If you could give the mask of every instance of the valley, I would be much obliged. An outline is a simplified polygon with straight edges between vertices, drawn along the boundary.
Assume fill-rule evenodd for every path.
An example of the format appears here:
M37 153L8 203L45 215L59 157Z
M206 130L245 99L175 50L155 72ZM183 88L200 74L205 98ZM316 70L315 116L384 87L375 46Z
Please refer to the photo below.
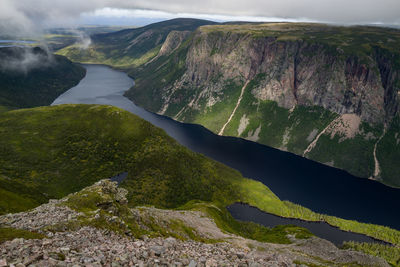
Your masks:
M383 134L384 125L393 129L397 128L399 77L399 55L395 45L399 43L399 34L397 30L362 27L345 28L322 25L280 23L257 25L232 25L202 26L170 54L128 72L136 78L136 85L126 95L136 103L152 111L172 117L179 121L201 124L216 133L244 138L297 154L348 171L356 176L375 179L393 186L398 186L399 171L382 148L380 138L396 146L396 140ZM391 157L396 158L398 153L392 150ZM380 173L375 171L378 164L381 168ZM228 47L226 43L236 44Z
M318 24L284 23L225 25L204 25L193 32L193 28L177 31L170 25L175 21L169 21L166 28L160 24L151 25L146 28L123 31L125 37L138 31L143 35L132 35L131 41L149 51L153 51L145 61L144 54L136 55L126 51L114 61L107 56L103 59L87 54L102 51L111 36L104 35L85 52L69 47L57 52L75 61L102 63L121 68L135 78L136 84L126 93L127 97L146 109L184 122L200 124L214 132L243 138L297 154L319 162L345 170L356 176L375 179L391 186L398 186L399 169L393 162L398 155L398 143L393 136L384 134L384 125L396 132L398 119L399 57L397 48L400 38L399 30L374 27L341 27ZM146 34L154 37L154 28L172 33L162 45L157 43L140 43ZM121 56L136 61L122 63ZM86 57L98 59L89 62Z
M0 47L0 221L0 266L57 265L90 264L123 266L131 264L209 266L240 264L247 266L400 266L400 215L396 208L400 200L398 155L399 121L400 30L365 26L343 27L312 23L222 23L193 19L173 19L131 29L95 28L86 45L64 36L50 47L58 50L55 55L41 47Z
M163 131L130 113L115 107L96 105L60 105L49 107L44 107L7 112L0 115L1 145L5 150L1 155L2 163L1 181L2 195L8 197L1 202L2 213L21 211L32 208L53 198L59 198L84 188L104 177L110 177L125 169L129 174L121 184L127 191L127 203L130 208L140 205L153 205L159 208L201 209L208 213L226 231L265 242L284 242L274 239L277 233L270 237L255 225L245 226L237 223L226 210L227 205L238 201L248 203L266 211L283 216L313 220L324 220L343 229L366 234L382 240L397 244L400 233L387 227L346 220L315 213L307 209L289 202L280 200L264 185L253 180L243 178L238 172L179 145ZM72 206L81 211L96 210L99 206L92 203L103 203L96 196L84 191L81 198L72 201ZM24 129L18 133L10 130L15 127Z
M52 105L69 104L98 104L115 106L128 111L163 129L169 135L181 144L192 150L225 164L239 171L246 177L260 181L271 189L279 198L299 204L320 213L358 221L384 225L399 229L398 223L400 218L396 210L396 204L399 200L399 190L384 186L374 181L357 178L337 169L310 161L287 152L283 152L255 143L236 138L218 136L200 126L176 122L166 117L151 113L137 106L122 94L132 86L133 80L123 73L105 66L91 65L84 65L88 73L79 85L69 90L55 100Z

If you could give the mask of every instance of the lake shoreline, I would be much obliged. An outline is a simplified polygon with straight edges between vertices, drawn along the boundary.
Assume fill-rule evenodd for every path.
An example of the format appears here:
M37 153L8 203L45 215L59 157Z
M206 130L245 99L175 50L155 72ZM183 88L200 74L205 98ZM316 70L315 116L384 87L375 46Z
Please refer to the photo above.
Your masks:
M292 224L291 221L295 225L300 227L304 227L312 232L312 230L295 222L311 223L320 224L324 224L337 230L343 233L353 234L363 236L372 240L366 243L376 243L391 246L395 246L395 244L376 238L367 234L357 233L358 232L344 230L337 226L333 225L327 221L323 220L316 220L314 221L297 218L290 217L286 217L272 213L264 211L257 207L241 202L237 202L227 206L227 209L234 218L241 221L253 222L259 224L261 223L250 220L245 220L239 219L233 215L231 211L233 207L238 205L253 209L255 209L259 212L267 215L276 217L283 220L286 220L288 225ZM270 226L266 224L261 224L270 228L275 226ZM327 238L321 237L328 240L333 242ZM281 225L280 223L275 225ZM348 241L354 241L353 239ZM316 233L315 235L319 237Z

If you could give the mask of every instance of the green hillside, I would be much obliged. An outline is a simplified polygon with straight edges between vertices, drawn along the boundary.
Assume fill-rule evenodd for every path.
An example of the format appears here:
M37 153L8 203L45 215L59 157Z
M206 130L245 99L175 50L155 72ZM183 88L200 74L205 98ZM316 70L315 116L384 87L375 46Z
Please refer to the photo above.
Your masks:
M79 42L82 43L87 40L90 35L109 33L119 31L128 28L123 26L112 26L89 25L85 26L82 26L75 29L67 28L53 28L46 30L46 31L43 37L46 43L51 51L56 51Z
M92 42L88 49L83 49L77 44L65 48L58 51L58 54L66 56L73 61L88 63L98 63L121 67L134 67L145 63L158 54L161 47L166 38L171 31L193 31L200 26L215 23L210 21L193 19L174 19L152 24L143 27L131 29L127 29L111 33L103 34L99 34L91 36Z
M57 97L68 89L78 84L85 74L85 69L78 65L61 56L49 54L39 47L33 48L27 48L14 47L10 48L0 48L0 112L8 109L25 108L47 105L51 104Z
M97 181L126 171L129 175L122 184L128 191L128 199L131 206L144 205L152 205L162 208L192 207L197 202L214 204L226 215L226 206L238 201L248 203L261 209L278 215L313 220L324 220L343 229L367 234L395 244L400 243L400 232L390 228L340 219L333 217L314 213L307 209L297 205L279 200L268 188L259 182L244 178L235 170L191 151L180 145L162 130L128 112L114 107L94 105L63 105L11 111L0 114L0 207L0 213L16 212L32 208L52 198L59 198L88 186Z

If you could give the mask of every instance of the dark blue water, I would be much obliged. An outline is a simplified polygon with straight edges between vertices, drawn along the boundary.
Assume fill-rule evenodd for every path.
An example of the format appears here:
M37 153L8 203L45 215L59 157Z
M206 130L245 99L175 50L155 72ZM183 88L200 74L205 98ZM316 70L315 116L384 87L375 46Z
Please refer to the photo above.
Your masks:
M34 41L22 40L0 40L0 43L17 43L26 44L30 44L35 43Z
M339 247L343 242L350 241L370 243L379 243L389 245L388 243L372 238L362 234L354 233L341 230L338 228L330 225L325 222L312 222L296 219L280 217L269 213L264 212L255 207L240 203L236 203L226 207L235 219L248 222L254 222L269 227L274 227L278 225L294 225L308 229L316 236L330 241Z
M116 182L117 182L118 186L126 177L127 179L128 173L129 172L124 172L122 173L121 173L110 178L111 181Z
M198 125L179 123L169 118L148 112L139 107L123 96L123 93L133 85L133 81L124 73L117 71L105 66L93 65L84 65L87 69L87 74L80 84L66 92L56 99L53 104L81 103L94 104L105 104L117 106L133 113L161 128L183 145L194 151L198 152L238 170L245 176L260 181L266 185L281 199L300 204L316 212L364 222L385 225L400 230L400 190L388 187L375 181L355 177L344 171L327 166L292 154L239 138L218 136Z

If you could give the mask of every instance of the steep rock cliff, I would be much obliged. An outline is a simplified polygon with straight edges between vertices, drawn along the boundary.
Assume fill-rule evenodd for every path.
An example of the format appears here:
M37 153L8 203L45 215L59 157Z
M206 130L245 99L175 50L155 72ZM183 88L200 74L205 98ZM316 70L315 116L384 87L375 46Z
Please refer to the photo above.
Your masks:
M241 137L293 152L333 166L347 170L358 176L382 179L393 185L400 185L400 181L391 176L400 174L398 168L387 177L385 170L377 171L376 147L384 132L384 125L388 126L399 113L399 93L400 54L397 47L400 42L400 31L370 27L335 27L313 24L270 23L263 24L202 26L186 39L177 49L159 56L147 65L131 72L137 83L126 95L147 109L182 121L202 124L216 133Z

